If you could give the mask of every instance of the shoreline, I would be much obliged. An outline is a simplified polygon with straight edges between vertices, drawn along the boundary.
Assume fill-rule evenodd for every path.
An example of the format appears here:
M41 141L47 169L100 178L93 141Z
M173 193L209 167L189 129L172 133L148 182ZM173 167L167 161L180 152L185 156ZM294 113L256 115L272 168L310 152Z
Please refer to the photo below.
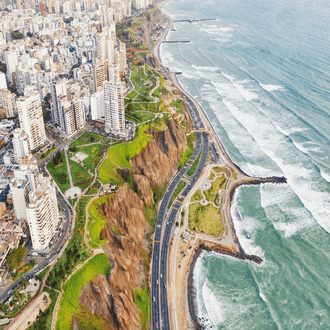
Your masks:
M238 239L232 217L230 212L234 196L237 189L242 186L259 185L265 183L272 183L274 184L287 183L286 177L254 177L247 174L233 161L222 142L217 132L205 110L199 104L183 87L177 78L177 74L172 72L162 63L160 53L160 46L166 39L169 31L174 30L173 19L162 10L163 6L173 0L168 0L157 4L157 6L166 20L168 21L168 26L152 50L153 55L158 61L163 73L169 73L170 78L175 85L179 88L184 99L187 99L191 101L200 115L203 123L208 130L209 134L219 149L221 162L230 166L236 171L241 178L237 181L232 183L228 188L225 205L223 212L226 212L227 222L231 229L236 248L235 253L228 247L219 243L210 243L206 241L199 243L195 249L191 258L185 278L186 294L187 305L189 312L189 316L192 321L195 328L200 329L204 327L198 321L196 289L194 285L194 269L197 261L203 251L211 252L212 251L220 254L230 256L242 260L254 261L257 264L261 264L263 260L259 256L246 254ZM185 315L185 316L188 321L188 315ZM168 268L170 273L171 266Z

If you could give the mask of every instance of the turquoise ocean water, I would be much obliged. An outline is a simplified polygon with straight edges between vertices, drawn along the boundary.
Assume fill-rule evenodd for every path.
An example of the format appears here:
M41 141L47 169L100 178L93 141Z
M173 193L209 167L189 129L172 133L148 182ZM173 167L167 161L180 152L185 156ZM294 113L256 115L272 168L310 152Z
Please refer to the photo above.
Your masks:
M330 2L321 0L306 1L260 0L221 0L213 1L181 0L167 3L163 8L173 19L212 18L217 20L192 23L175 23L176 31L169 34L168 40L192 40L190 44L162 44L161 49L161 59L172 71L183 71L179 78L183 86L205 109L233 160L247 173L258 176L283 175L288 179L288 184L241 188L236 195L232 213L238 236L245 251L262 257L264 261L261 266L212 253L205 253L197 262L194 275L198 296L199 315L206 318L205 328L232 329L330 329L330 110Z

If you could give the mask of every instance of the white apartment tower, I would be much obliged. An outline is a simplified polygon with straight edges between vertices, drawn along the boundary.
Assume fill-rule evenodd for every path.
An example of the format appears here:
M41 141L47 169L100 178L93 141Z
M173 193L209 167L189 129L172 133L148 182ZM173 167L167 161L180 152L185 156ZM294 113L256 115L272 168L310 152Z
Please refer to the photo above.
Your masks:
M13 133L12 144L13 142L13 157L14 163L18 164L22 163L22 158L25 156L30 154L29 139L27 134L20 128L16 128Z
M7 89L7 86L6 77L5 73L1 72L0 73L0 89Z
M104 82L104 102L105 124L106 130L112 133L121 137L126 137L125 119L124 98L124 91L123 84L119 81L110 81L108 82Z
M46 136L43 117L42 112L41 103L39 94L35 88L31 86L27 86L23 97L19 97L17 104L18 113L20 125L23 131L28 135L29 139L29 145L31 150L34 150L44 144L46 140Z
M90 99L91 113L92 120L98 120L103 119L104 121L104 94L103 90L100 90L92 95Z
M15 212L17 217L18 218L27 220L29 226L33 247L36 250L43 250L47 249L51 240L54 236L59 217L56 193L54 180L50 177L43 177L38 171L37 162L29 157L25 157L26 161L21 164L19 170L14 171L14 179L11 180L10 187L12 194Z
M17 59L16 53L11 51L5 51L4 53L5 57L5 61L7 69L7 78L11 85L14 82L12 74L16 71Z
M30 202L26 208L28 225L29 226L33 249L38 250L45 250L48 248L52 238L54 237L59 217L57 201L54 180L51 178L43 178L41 175L41 179L35 191L30 193Z
M16 94L10 92L9 90L5 89L0 89L0 107L2 107L4 114L5 117L8 118L14 117L17 113L17 99Z
M67 96L67 82L66 80L63 80L59 81L54 81L51 83L51 87L52 105L51 104L52 112L52 118L55 123L59 125L61 125L60 118L60 113L59 98L63 96Z
M59 99L61 129L69 136L73 134L84 127L86 123L86 119L85 114L84 107L80 99L75 98L70 103L65 96Z

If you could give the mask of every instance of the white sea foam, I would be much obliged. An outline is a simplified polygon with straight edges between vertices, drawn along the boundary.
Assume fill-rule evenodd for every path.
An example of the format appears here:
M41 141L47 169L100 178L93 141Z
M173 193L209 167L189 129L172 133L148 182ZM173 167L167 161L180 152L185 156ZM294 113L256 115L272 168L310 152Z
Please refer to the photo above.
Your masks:
M219 70L219 68L215 67L205 66L201 66L193 65L191 66L195 69L200 73L205 72L214 72Z
M265 296L262 292L259 292L259 295L263 301L268 302Z
M217 299L217 298L212 290L210 290L208 281L206 280L203 286L202 292L203 298L203 299L207 313L207 314L214 326L217 326L224 322L225 318L224 307Z
M292 143L283 138L283 134L278 134L278 130L268 118L263 113L256 111L255 107L246 102L242 101L241 96L236 94L236 100L233 95L231 101L223 100L228 109L233 115L244 127L257 143L259 147L268 157L274 161L284 174L288 180L288 182L305 207L311 212L320 225L330 232L330 196L319 186L314 183L318 181L319 173L316 171L314 166L310 164L310 159L303 154L292 147ZM233 76L228 76L228 79L234 80ZM230 89L230 85L226 88ZM251 151L252 145L249 148ZM241 138L247 138L242 136Z
M252 254L260 256L263 260L264 254L260 246L256 246L253 239L253 231L261 227L261 223L257 220L251 217L244 216L240 212L238 206L237 198L240 190L240 188L236 190L233 200L231 208L231 214L236 232L236 234L242 247L247 254Z
M330 183L330 174L327 173L321 170L320 172L322 177L323 177L323 179Z
M283 86L268 84L260 84L262 88L263 88L267 91L269 92L274 91L283 91L284 89L284 87Z

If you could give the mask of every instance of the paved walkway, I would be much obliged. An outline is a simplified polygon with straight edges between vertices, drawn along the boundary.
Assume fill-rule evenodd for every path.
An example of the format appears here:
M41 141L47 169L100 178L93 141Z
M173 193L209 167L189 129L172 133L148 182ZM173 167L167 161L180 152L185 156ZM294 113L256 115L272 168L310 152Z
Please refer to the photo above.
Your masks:
M67 151L64 147L64 151L66 160L68 173L69 177L70 183L71 188L74 187L72 180L71 172L70 167L69 160L67 155Z

